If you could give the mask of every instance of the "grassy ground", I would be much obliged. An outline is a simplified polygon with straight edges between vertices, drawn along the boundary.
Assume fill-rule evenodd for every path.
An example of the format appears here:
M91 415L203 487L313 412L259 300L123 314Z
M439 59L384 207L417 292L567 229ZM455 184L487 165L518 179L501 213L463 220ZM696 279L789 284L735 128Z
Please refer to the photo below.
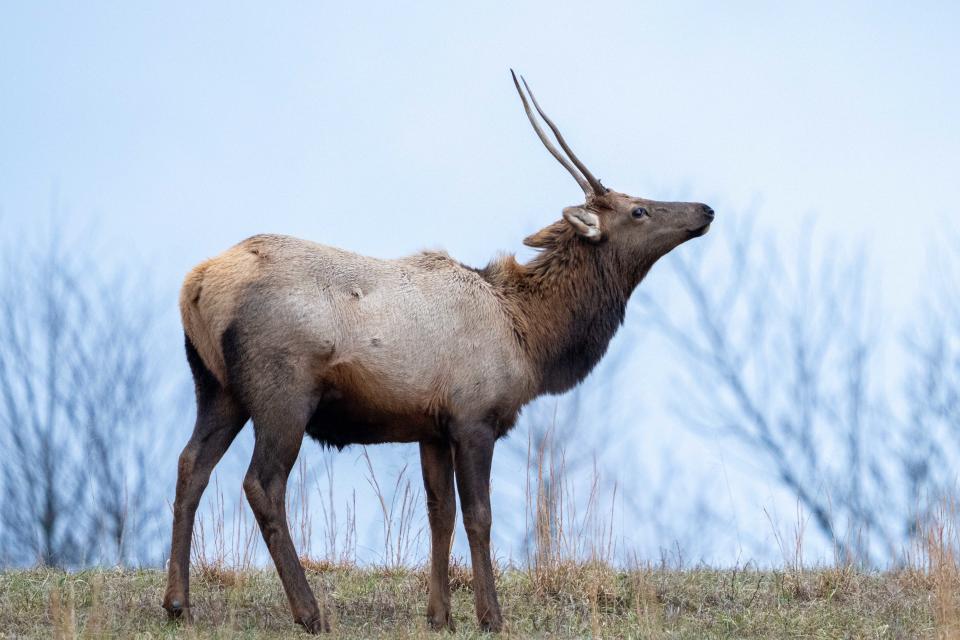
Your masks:
M641 570L617 573L605 567L566 567L544 575L509 569L499 575L498 586L507 622L505 637L570 638L953 638L949 620L956 620L938 583L918 573L867 574L844 568L795 572ZM0 573L0 637L276 638L304 636L292 622L276 572L272 568L245 572L208 570L193 577L192 596L196 619L192 626L169 625L160 606L165 574L157 570L100 570L66 574L60 571L41 569ZM460 569L452 577L457 634L434 634L425 628L426 577L424 572L346 568L307 572L316 591L324 587L333 612L334 638L484 637L476 628L468 575Z

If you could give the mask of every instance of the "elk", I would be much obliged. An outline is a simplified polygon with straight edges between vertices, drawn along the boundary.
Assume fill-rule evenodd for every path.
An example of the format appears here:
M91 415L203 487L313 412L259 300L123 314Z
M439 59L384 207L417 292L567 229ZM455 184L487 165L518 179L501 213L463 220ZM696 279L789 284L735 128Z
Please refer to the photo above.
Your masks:
M172 618L189 617L189 556L195 512L213 468L247 421L252 419L256 445L242 486L279 574L296 622L312 633L330 629L325 611L318 606L292 544L285 511L285 485L306 433L325 446L403 442L419 444L431 539L431 561L427 617L433 629L453 628L448 571L457 492L470 548L477 619L482 630L499 631L503 625L490 556L491 510L489 488L494 444L513 427L523 406L540 395L561 393L577 385L597 364L623 320L628 298L656 261L679 244L708 232L714 211L701 203L659 202L608 190L578 159L523 80L523 89L511 70L525 112L539 139L584 190L584 203L563 209L562 218L523 240L540 252L526 264L504 255L480 269L469 268L442 252L425 252L395 260L375 259L288 236L258 234L197 266L187 275L179 298L187 355L195 383L197 414L194 432L179 458L169 571L163 606ZM559 152L531 110L531 103L561 148Z

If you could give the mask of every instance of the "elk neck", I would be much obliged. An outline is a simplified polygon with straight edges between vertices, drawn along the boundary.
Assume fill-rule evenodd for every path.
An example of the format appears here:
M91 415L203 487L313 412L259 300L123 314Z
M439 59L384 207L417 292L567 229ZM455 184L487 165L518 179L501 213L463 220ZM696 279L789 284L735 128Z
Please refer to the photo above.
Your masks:
M638 279L633 273L625 273L612 253L582 240L566 223L559 221L527 239L526 243L542 251L527 264L519 264L512 255L496 259L481 272L503 298L505 307L513 322L516 337L539 376L535 384L538 393L562 393L583 380L605 354L610 341L623 321L628 299Z

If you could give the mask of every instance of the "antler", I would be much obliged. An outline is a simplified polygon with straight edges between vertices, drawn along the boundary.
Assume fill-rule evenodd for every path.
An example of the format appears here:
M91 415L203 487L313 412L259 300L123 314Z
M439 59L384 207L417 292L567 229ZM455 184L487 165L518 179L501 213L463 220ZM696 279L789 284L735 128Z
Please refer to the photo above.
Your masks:
M564 157L553 145L538 124L530 109L528 102L513 70L511 68L511 75L516 88L521 98L527 116L537 134L547 149L571 174L581 187L587 196L605 194L607 190L576 156L564 139L556 126L540 107L536 100L525 79L521 77L524 86L541 118L547 123L562 148L569 158ZM571 160L576 169L570 164Z

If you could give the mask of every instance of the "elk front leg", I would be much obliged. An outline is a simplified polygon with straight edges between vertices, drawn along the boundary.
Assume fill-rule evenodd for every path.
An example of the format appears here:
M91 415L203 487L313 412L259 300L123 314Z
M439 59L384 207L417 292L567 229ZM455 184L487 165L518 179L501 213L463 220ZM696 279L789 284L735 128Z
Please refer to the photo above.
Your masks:
M246 495L261 530L262 535L274 562L290 604L294 620L313 634L330 630L327 618L321 610L307 581L289 532L285 507L286 483L301 446L306 419L293 418L281 419L282 411L275 411L266 421L254 416L256 439L252 460L243 484Z
M499 632L502 627L502 617L497 597L490 552L490 532L492 519L489 490L491 466L495 440L493 430L482 424L465 430L457 436L454 451L456 482L461 502L464 523L471 551L476 612L481 630Z
M455 520L456 500L454 486L454 475L452 450L448 442L440 441L420 442L421 463L431 535L431 555L429 597L427 611L428 622L432 628L437 630L447 628L454 632L455 628L451 613L449 577L450 546Z

